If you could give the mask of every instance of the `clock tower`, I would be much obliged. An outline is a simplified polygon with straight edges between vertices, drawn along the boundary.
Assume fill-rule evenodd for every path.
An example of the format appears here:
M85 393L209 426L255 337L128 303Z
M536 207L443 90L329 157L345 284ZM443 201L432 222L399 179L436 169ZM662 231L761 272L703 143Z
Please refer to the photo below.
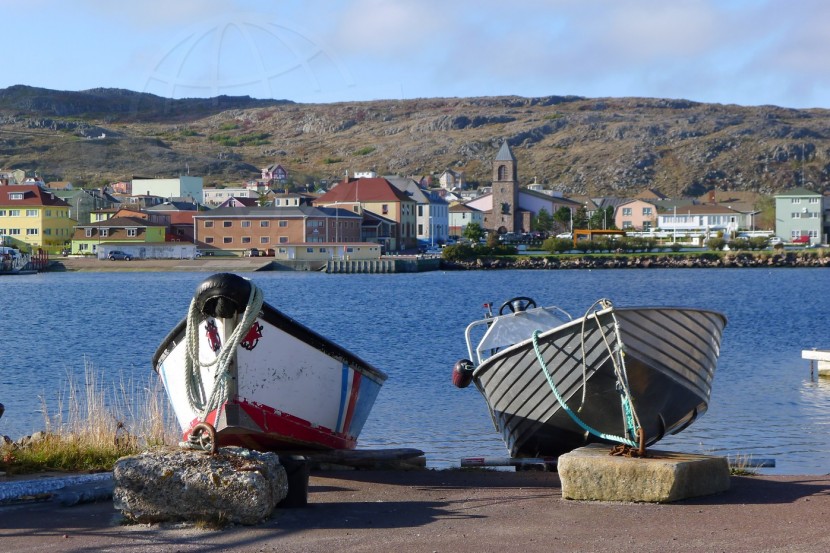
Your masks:
M492 198L493 202L489 228L500 233L509 232L520 232L521 219L518 215L519 203L519 187L517 177L517 163L506 140L504 140L494 161L492 181Z

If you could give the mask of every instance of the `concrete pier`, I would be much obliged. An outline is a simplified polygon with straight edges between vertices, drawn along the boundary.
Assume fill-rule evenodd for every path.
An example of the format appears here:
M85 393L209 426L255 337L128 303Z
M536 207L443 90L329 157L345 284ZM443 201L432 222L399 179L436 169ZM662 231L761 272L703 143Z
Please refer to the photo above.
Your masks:
M720 457L650 450L648 458L634 458L609 455L611 445L592 444L558 457L558 470L562 486L563 499L610 501L665 503L727 491L730 486L730 473L727 458Z

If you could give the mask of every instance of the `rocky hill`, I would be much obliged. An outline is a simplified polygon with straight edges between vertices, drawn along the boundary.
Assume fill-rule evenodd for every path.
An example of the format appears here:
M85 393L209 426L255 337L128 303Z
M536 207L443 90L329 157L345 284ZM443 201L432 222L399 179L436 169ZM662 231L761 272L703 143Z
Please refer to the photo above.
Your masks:
M525 184L535 181L568 194L629 196L649 187L670 196L698 195L710 189L748 191L768 194L801 185L822 192L830 182L830 111L709 104L680 100L634 98L584 98L576 96L453 98L314 104L222 96L214 98L173 100L114 88L71 92L16 86L0 90L0 169L20 169L41 174L44 178L91 185L143 176L202 175L207 183L233 185L258 176L261 168L278 162L289 171L295 185L342 178L347 172L374 170L379 174L438 175L445 169L464 171L469 182L488 184L493 159L502 140L507 138L519 162L519 179Z

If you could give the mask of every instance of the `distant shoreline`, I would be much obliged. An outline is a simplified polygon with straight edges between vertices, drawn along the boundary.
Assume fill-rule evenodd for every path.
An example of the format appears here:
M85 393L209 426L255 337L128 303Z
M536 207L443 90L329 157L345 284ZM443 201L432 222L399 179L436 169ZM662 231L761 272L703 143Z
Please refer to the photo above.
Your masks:
M781 253L765 251L755 252L708 252L688 254L647 253L622 255L612 254L598 254L581 256L559 255L500 257L484 257L469 261L455 261L441 260L439 270L452 271L512 269L534 270L640 268L760 268L783 267L830 267L830 249L806 249L797 251L788 250ZM242 272L266 271L273 258L247 258L149 259L125 261L117 261L67 257L53 259L49 271L94 272L217 272L225 271Z

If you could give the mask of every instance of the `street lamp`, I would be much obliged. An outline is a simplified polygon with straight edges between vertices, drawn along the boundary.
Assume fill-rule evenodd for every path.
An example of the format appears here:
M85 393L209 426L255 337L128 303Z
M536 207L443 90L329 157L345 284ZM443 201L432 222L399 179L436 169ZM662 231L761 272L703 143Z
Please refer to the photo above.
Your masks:
M433 218L431 214L429 217L429 230L431 247L434 247L434 243L433 222Z

